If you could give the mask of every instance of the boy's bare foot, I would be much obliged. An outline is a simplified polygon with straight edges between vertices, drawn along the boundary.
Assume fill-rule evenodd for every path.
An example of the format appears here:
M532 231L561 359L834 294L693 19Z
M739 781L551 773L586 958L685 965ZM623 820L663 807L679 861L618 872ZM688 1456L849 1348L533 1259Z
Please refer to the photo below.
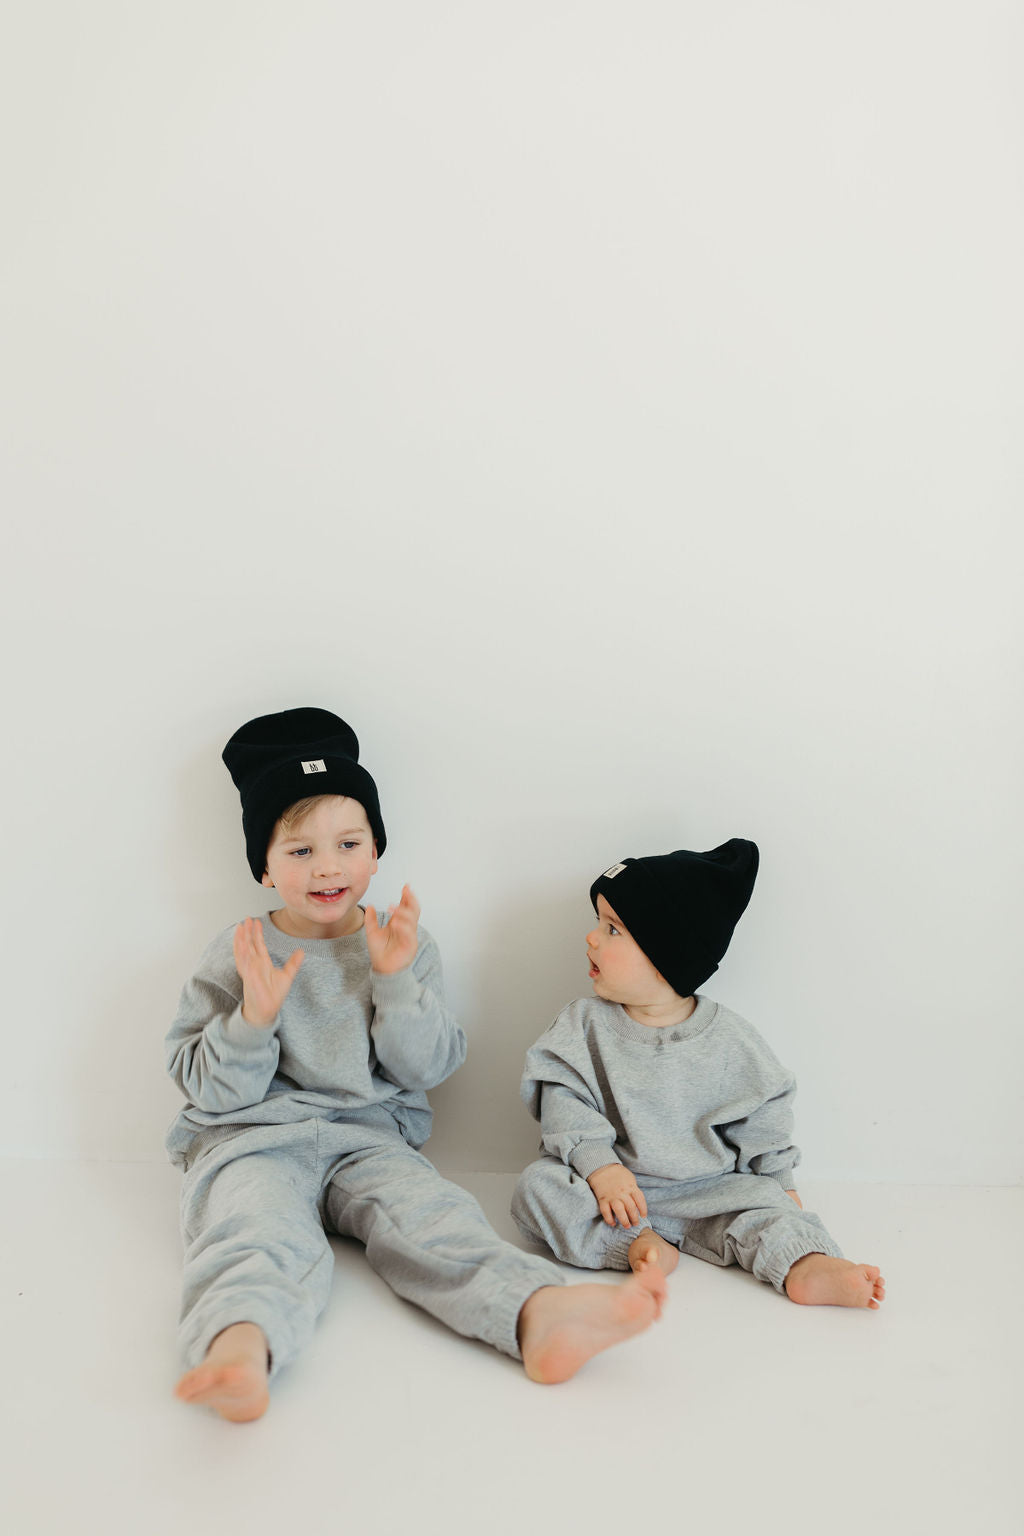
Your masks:
M803 1305L832 1305L878 1309L885 1296L885 1282L876 1266L864 1265L818 1253L811 1253L795 1262L786 1276L785 1289L789 1298Z
M253 1323L239 1323L228 1327L215 1337L202 1363L184 1375L174 1389L175 1395L183 1401L212 1407L221 1417L234 1422L246 1422L262 1416L269 1403L267 1341L261 1329Z
M662 1238L651 1229L647 1229L631 1244L628 1254L628 1261L631 1269L638 1275L647 1264L657 1266L666 1276L672 1273L678 1265L679 1257L679 1250Z
M534 1381L551 1385L571 1378L590 1357L645 1330L660 1314L667 1292L664 1275L658 1266L645 1263L642 1273L634 1274L620 1286L590 1284L542 1287L531 1295L520 1311L518 1336L526 1374Z

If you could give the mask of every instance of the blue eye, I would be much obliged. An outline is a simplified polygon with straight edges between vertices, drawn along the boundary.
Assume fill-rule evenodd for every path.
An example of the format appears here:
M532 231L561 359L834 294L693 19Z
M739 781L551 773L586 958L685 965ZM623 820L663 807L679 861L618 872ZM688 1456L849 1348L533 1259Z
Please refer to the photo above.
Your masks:
M615 936L619 936L619 930L613 925L609 923L609 931L611 935Z
M310 852L310 848L301 848L299 849L293 850L291 856L300 856L309 852Z
M360 846L359 841L344 841L341 846L347 851L349 851Z

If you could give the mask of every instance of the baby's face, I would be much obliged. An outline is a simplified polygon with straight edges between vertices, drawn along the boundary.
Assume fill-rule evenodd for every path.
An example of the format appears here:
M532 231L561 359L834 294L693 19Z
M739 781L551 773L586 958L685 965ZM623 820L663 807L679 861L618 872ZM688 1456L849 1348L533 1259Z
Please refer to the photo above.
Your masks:
M364 919L358 904L377 868L376 847L363 806L352 798L334 795L327 797L300 823L285 834L279 822L275 827L267 852L267 867L262 884L275 887L286 906L287 933L307 938L338 938L358 931Z
M673 990L633 939L603 896L597 896L597 924L586 937L588 959L590 963L589 975L596 996L622 1005L647 1007L668 1002L675 997Z

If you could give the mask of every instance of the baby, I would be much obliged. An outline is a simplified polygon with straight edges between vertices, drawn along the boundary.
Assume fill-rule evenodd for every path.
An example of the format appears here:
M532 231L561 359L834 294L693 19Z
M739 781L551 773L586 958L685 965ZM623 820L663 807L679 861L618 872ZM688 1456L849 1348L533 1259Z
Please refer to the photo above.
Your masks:
M513 1198L513 1214L524 1235L545 1242L559 1259L584 1268L673 1272L682 1251L721 1266L737 1263L797 1302L878 1309L886 1290L877 1266L847 1262L817 1216L803 1209L792 1178L800 1154L792 1142L794 1079L748 1022L697 990L717 969L752 892L760 857L753 842L736 838L706 853L679 850L662 856L625 859L604 872L590 889L598 920L586 941L594 996L573 1001L527 1054L521 1096L542 1127L544 1156L524 1169Z

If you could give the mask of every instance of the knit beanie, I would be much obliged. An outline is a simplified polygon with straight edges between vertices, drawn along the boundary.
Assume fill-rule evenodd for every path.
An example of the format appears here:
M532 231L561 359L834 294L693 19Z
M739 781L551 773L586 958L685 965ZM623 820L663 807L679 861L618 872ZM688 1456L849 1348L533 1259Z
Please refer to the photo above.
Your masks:
M660 856L628 858L605 871L592 885L590 895L596 911L598 894L602 894L649 960L681 997L691 996L715 972L728 947L733 931L751 896L760 859L756 844L736 837L706 853L679 850Z
M319 794L350 796L363 806L376 842L378 856L384 852L386 839L374 780L358 762L358 741L353 729L336 715L320 708L297 708L259 717L242 726L229 741L221 755L240 794L247 858L255 879L261 882L266 866L266 853L273 829L282 812L297 801Z

